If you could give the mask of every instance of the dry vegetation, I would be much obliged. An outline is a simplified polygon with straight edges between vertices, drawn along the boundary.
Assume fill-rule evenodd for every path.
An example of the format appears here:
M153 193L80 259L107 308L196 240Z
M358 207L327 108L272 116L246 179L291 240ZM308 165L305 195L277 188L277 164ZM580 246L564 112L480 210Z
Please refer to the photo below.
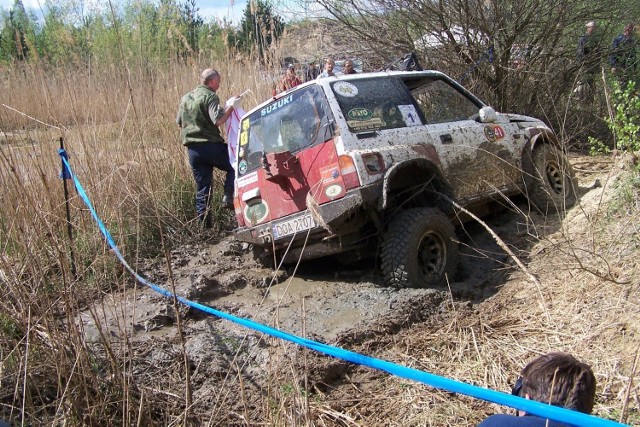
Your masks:
M522 271L510 268L506 282L496 294L475 304L447 303L447 309L423 323L389 339L378 355L430 372L508 392L525 364L538 355L551 351L566 351L591 364L598 380L595 415L635 425L640 425L637 373L640 354L638 303L640 299L640 279L637 256L640 245L638 230L638 205L640 198L636 187L631 196L622 202L619 195L624 184L617 175L625 161L621 159L616 166L600 160L580 164L593 172L594 166L613 171L602 176L603 187L584 194L580 206L571 210L557 231L547 232L559 225L557 219L530 229L514 247L530 247L523 241L528 240L531 247L517 255L527 262L527 269L539 280L539 287ZM507 408L433 391L397 378L389 378L360 369L349 377L360 392L349 410L352 419L365 420L361 425L387 425L380 419L393 419L392 425L429 425L440 426L475 425L488 414L512 411ZM343 411L348 393L341 389L329 395ZM593 182L582 180L584 186Z
M134 268L140 259L165 254L172 246L196 239L200 231L191 221L193 184L173 116L180 96L196 84L200 69L212 65L223 71L221 98L252 89L244 104L250 108L270 94L270 83L250 61L218 60L145 69L105 68L91 71L29 67L2 70L0 118L0 177L4 191L0 195L0 347L0 418L36 425L214 425L231 418L244 425L473 425L490 413L507 409L442 392L362 368L349 367L340 380L322 389L303 390L308 367L291 355L292 348L272 343L274 360L283 355L285 367L248 378L237 377L224 393L237 403L245 401L243 381L263 381L270 392L260 407L245 407L243 413L231 414L219 389L193 407L188 366L178 354L167 364L162 377L134 370L132 344L126 340L119 346L88 347L82 329L72 321L91 301L129 286L132 279L120 268L98 234L91 217L72 189L70 202L74 235L73 250L77 279L70 272L70 255L57 150L62 137L73 167L107 226ZM513 247L541 285L537 286L521 271L507 263L508 279L494 296L467 303L458 298L444 302L439 313L410 328L359 343L355 350L442 375L507 392L521 367L535 355L552 350L569 351L592 365L598 380L597 415L640 425L637 373L640 344L638 315L640 298L638 190L619 169L623 162L592 171L596 161L579 165L585 173L584 187L594 176L601 176L602 187L584 194L580 204L549 234L545 222L532 224ZM307 363L328 363L311 354ZM220 211L220 229L226 226Z

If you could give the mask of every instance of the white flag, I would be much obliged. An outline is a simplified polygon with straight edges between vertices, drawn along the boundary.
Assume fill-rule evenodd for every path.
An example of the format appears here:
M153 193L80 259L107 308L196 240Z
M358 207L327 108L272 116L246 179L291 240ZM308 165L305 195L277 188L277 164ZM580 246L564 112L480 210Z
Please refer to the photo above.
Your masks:
M240 107L233 110L232 114L226 122L226 128L228 151L229 159L231 164L235 170L237 170L236 159L237 141L238 141L240 126L240 121L241 117L245 114L245 111Z

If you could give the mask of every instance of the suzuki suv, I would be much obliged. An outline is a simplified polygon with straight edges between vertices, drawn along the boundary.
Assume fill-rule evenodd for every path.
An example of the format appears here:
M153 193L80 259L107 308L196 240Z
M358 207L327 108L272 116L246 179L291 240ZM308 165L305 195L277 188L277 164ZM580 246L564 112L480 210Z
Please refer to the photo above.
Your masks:
M278 95L247 113L242 119L237 144L235 211L238 227L235 231L237 239L251 243L259 254L280 263L340 254L339 261L365 256L379 256L386 283L396 287L435 287L453 279L457 268L458 251L452 219L456 213L455 204L473 210L493 199L524 193L541 213L560 212L576 202L573 173L561 145L553 131L540 120L520 115L497 113L452 79L437 71L394 71L329 77L308 82Z

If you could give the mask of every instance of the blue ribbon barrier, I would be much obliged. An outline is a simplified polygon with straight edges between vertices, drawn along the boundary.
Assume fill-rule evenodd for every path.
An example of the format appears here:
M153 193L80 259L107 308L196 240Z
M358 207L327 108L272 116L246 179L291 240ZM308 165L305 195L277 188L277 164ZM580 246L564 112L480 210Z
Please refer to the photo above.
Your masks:
M611 427L624 425L617 422L600 418L579 412L535 401L450 379L339 348L293 335L265 325L229 314L173 294L167 290L147 281L130 267L119 250L108 230L100 219L84 189L70 167L66 153L61 149L59 153L76 188L77 192L86 204L104 237L116 256L127 270L140 282L166 297L173 298L190 307L276 338L291 342L318 352L357 364L384 371L396 376L422 383L435 388L461 394L524 411L528 413L556 421L578 426Z
M60 178L63 179L71 179L70 167L69 164L68 159L68 155L65 150L61 148L58 152L62 159L62 166L60 174Z

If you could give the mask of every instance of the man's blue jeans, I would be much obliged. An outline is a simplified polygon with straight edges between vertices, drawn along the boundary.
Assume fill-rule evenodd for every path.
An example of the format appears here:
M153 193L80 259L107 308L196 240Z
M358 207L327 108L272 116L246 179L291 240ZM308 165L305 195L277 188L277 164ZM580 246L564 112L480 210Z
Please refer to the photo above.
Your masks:
M195 181L197 190L196 195L196 210L199 218L204 221L209 205L209 200L212 189L213 171L214 167L226 172L224 187L224 194L230 197L233 195L234 187L234 170L229 161L227 145L223 143L208 143L188 147L188 157Z

